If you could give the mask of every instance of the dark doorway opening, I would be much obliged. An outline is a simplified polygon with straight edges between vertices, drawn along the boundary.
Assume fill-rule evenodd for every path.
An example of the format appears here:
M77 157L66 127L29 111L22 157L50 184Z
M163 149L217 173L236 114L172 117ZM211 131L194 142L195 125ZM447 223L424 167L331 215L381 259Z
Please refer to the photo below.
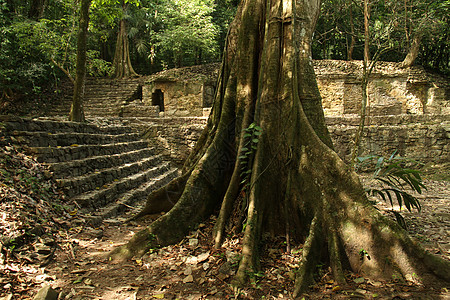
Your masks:
M152 105L155 106L159 106L160 112L163 112L164 110L164 93L160 90L162 89L156 89L155 92L152 93Z

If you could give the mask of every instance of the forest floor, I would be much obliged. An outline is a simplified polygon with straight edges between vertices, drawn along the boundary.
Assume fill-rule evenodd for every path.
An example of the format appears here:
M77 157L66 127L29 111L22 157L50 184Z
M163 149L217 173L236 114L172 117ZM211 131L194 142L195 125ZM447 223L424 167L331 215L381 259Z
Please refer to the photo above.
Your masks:
M106 220L97 228L86 226L85 218L72 207L62 212L57 209L58 205L48 205L35 195L43 192L20 186L27 171L39 169L36 173L45 172L36 167L36 163L25 157L18 158L13 148L2 155L12 161L16 173L0 178L0 225L2 232L2 240L0 246L0 300L31 299L42 286L49 285L60 293L59 299L116 299L120 300L147 299L291 299L296 268L300 257L301 244L287 253L285 240L267 238L262 249L262 272L250 274L250 282L247 288L236 292L231 289L230 283L238 265L241 236L228 237L223 247L216 251L211 246L211 234L214 218L210 219L178 244L151 251L144 256L120 263L113 263L106 258L109 251L124 243L136 232L148 225L156 216L151 216L138 222L124 223L130 214ZM347 273L347 286L339 286L333 280L328 269L318 266L317 281L303 299L450 299L450 283L435 282L432 286L423 286L417 283L417 278L394 278L390 281L373 281L354 273ZM421 242L426 249L450 261L450 182L426 179L425 183L428 188L419 198L422 204L422 212L403 212L410 234ZM8 232L25 231L26 223L33 223L41 232L35 231L30 238L17 243L5 242ZM46 178L33 175L47 185L47 190L54 191ZM21 160L25 160L26 171L19 172ZM8 184L15 185L19 192L13 190ZM387 209L386 205L380 204L381 211ZM39 220L30 220L37 215Z

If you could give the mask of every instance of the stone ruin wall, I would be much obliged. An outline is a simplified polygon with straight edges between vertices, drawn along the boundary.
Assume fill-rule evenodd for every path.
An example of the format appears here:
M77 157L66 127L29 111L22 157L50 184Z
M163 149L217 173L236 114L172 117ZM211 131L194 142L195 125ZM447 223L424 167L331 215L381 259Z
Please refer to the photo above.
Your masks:
M450 115L441 116L431 115L402 115L400 116L381 116L369 117L362 142L363 156L373 154L389 156L396 150L400 156L411 158L424 163L450 163ZM207 118L189 117L185 118L156 118L151 121L155 124L143 130L145 138L172 160L181 165L188 156L206 124ZM336 151L344 160L349 161L353 138L359 123L359 118L354 116L340 117L333 117L327 116L326 120Z
M361 155L375 154L389 156L396 150L402 156L412 158L422 162L445 163L450 162L450 105L448 80L429 78L421 68L401 69L393 63L380 63L378 68L373 72L369 86L370 99L365 134L362 144L364 151ZM150 104L152 94L157 88L165 92L165 110L161 117L152 119L153 125L144 130L145 136L174 160L181 164L187 157L199 136L206 123L206 118L202 118L208 103L212 103L213 91L211 80L207 81L203 78L194 82L186 79L178 81L155 81L143 86L143 98ZM323 104L327 122L336 150L341 157L348 161L352 145L352 140L359 122L361 91L360 81L362 76L360 62L324 61L315 61L315 67L318 85L323 99ZM184 116L181 118L170 118L174 116Z
M164 100L164 104L159 106L160 117L200 117L207 116L213 103L215 89L216 79L218 72L219 64L210 64L212 65L190 67L178 69L168 70L155 75L145 82L142 88L142 101L147 105L156 106L155 99L156 93L162 93Z
M379 62L370 76L369 91L368 114L373 116L386 115L417 114L450 114L450 80L426 72L420 67L416 67L404 69L399 67L398 63ZM203 67L209 71L205 74L200 71L202 67L168 70L147 80L142 87L142 100L146 106L155 106L154 99L155 92L160 90L164 95L164 112L160 116L171 117L197 117L206 116L213 102L216 76L220 65L214 64ZM361 105L361 94L362 64L359 60L350 62L331 60L314 61L315 70L318 86L323 99L323 106L326 115L333 116L352 115L359 114Z
M155 118L151 120L153 125L139 128L142 134L144 139L148 140L152 146L156 147L160 152L181 167L183 163L187 158L195 145L202 131L206 125L207 118L203 117L180 117L178 118Z
M400 156L413 159L423 163L441 164L450 162L450 115L401 115L397 116L379 116L369 117L365 129L362 141L361 146L364 151L361 156L371 155L373 154L388 157L396 151ZM353 138L358 127L359 117L326 117L326 121L336 150L340 157L347 161L350 161L350 153L353 143Z
M450 101L449 96L450 92L448 79L436 77L430 78L431 74L427 73L420 67L416 67L405 69L400 68L397 63L380 62L371 74L368 89L369 98L368 105L368 114L373 116L388 115L415 114L419 115L426 114L450 114ZM350 114L359 114L361 106L361 91L362 67L361 62L325 61L315 61L315 70L318 84L323 100L323 106L326 115L339 116Z

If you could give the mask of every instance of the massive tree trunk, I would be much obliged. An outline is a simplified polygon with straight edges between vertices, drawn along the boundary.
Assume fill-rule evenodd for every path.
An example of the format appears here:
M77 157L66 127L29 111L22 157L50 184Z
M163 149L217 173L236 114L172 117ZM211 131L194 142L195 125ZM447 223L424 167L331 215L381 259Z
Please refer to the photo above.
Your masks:
M74 92L69 119L71 121L82 122L86 119L84 117L83 102L85 90L86 64L87 41L89 18L89 8L92 0L81 0L80 18L79 23L79 28L77 38L77 49L76 72L76 77L74 87Z
M163 246L178 242L199 223L220 208L213 236L215 246L219 248L230 228L243 228L242 257L233 284L237 286L244 284L249 273L259 268L259 250L262 234L285 235L289 243L303 243L302 258L295 285L295 295L302 293L311 281L317 264L325 258L329 263L338 282L345 282L344 269L348 268L370 277L389 277L395 272L406 274L425 274L429 265L442 276L449 278L445 268L449 265L425 253L408 238L407 234L395 224L382 217L368 201L357 176L334 152L324 120L324 116L311 58L311 40L320 7L320 0L243 0L240 5L236 17L229 30L214 106L206 127L196 146L183 168L183 175L149 196L146 206L139 216L164 210L168 212L111 254L113 258L122 259L144 254L151 247ZM361 248L370 254L370 260L361 256Z
M117 37L114 59L113 61L114 75L115 78L127 78L139 76L134 70L131 63L129 47L129 43L126 26L128 22L122 18L119 23L119 29ZM127 8L127 4L122 0L122 9L125 14Z

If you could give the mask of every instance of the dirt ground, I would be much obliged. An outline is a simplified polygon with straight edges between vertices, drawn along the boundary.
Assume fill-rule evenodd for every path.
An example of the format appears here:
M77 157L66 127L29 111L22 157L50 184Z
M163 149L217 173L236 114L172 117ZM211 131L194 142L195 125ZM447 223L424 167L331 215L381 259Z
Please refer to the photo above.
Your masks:
M229 237L221 249L213 250L209 241L214 219L209 220L178 244L149 252L144 257L121 263L112 263L105 258L108 252L127 241L134 233L150 223L155 216L139 222L123 223L132 212L114 219L105 220L99 228L86 227L84 218L74 212L68 230L60 230L51 238L40 238L28 247L37 255L45 255L45 260L37 260L24 249L13 256L4 258L0 268L0 299L32 299L42 286L49 285L60 293L59 299L216 299L292 299L294 271L300 257L300 248L295 248L287 254L284 239L270 239L264 240L262 269L260 273L250 274L251 281L247 288L237 291L232 290L230 283L238 265L240 249L240 236ZM333 281L328 269L318 267L317 282L302 299L450 299L450 284L437 282L432 286L422 286L415 283L415 278L393 278L391 282L373 281L353 273L347 274L348 286L339 286ZM423 207L422 212L404 212L409 232L431 252L450 260L450 182L426 180L428 189L424 195L420 195ZM380 205L382 211L386 206Z

